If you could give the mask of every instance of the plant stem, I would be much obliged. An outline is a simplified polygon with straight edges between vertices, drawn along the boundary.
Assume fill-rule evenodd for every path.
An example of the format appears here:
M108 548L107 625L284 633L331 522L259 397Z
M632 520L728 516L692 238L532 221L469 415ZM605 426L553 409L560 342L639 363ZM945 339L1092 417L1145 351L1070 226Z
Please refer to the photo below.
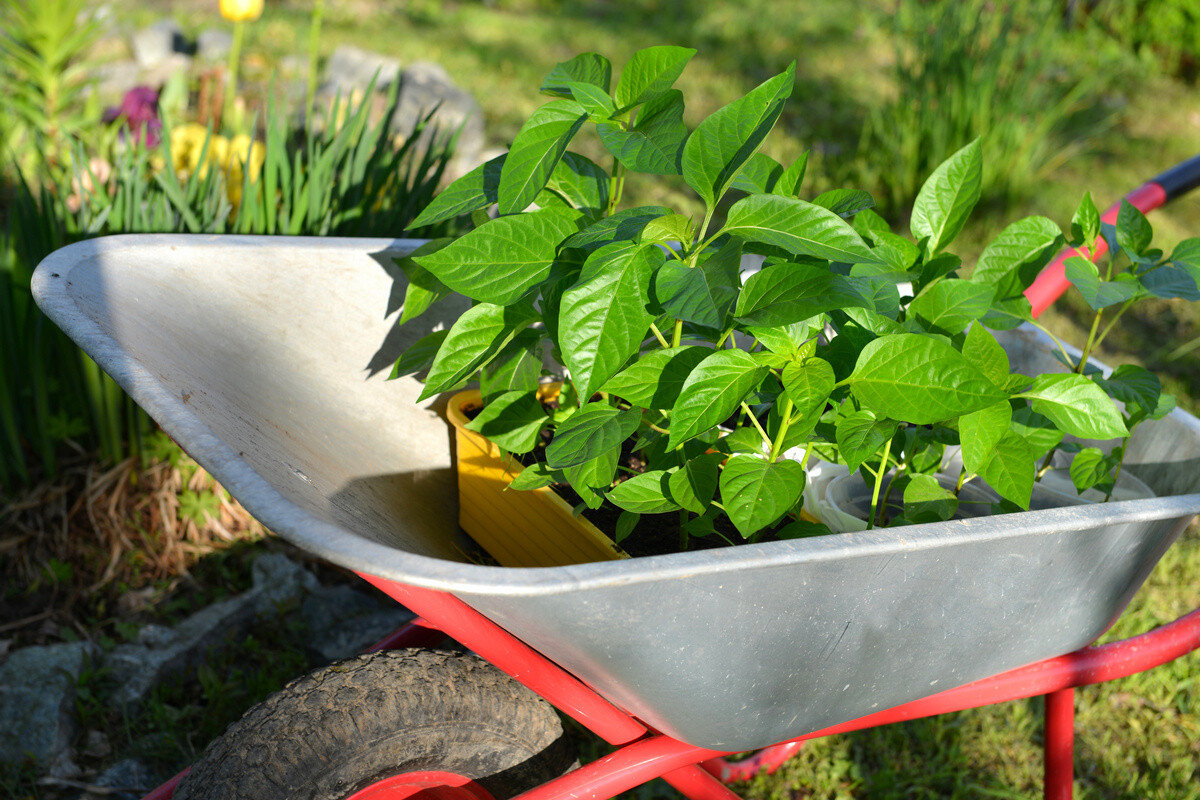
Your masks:
M222 114L222 127L229 133L233 133L232 128L234 105L237 94L240 54L243 44L245 23L241 20L234 22L233 36L228 59L228 76L224 106Z
M1121 457L1118 462L1113 477L1113 481L1112 485L1106 494L1103 502L1108 502L1111 498L1121 474L1125 457L1127 452L1128 444L1132 435L1132 429L1129 435L1122 440L1122 450Z
M778 459L791 422L790 417L793 407L793 403L791 399L785 396L785 400L782 415L782 421L776 438L772 445L769 461L773 463Z
M1099 347L1116 323L1126 311L1130 308L1134 301L1132 298L1124 304L1101 332L1094 343L1094 347Z
M1085 366L1089 359L1093 347L1095 343L1094 341L1100 321L1102 315L1102 311L1097 311L1094 318L1080 359L1074 370L1077 374L1083 374Z
M766 445L773 446L772 440L763 428L750 408L743 400L740 404L743 411L748 417L753 425L758 431L762 437Z
M1051 331L1039 323L1035 319L1031 322L1036 328L1046 334L1055 344L1059 349L1067 364L1071 364L1073 359L1071 358L1062 341L1057 338Z
M614 162L609 200L606 209L605 216L613 214L622 197L626 171L625 168L618 160L614 158Z
M876 478L873 490L867 529L869 530L874 527L880 493L883 479L886 472L887 463L889 459L892 440L890 437L885 445L882 459L879 470L876 474Z
M671 346L664 336L654 323L651 323L650 328L651 331L658 340L664 349L670 348Z
M679 347L682 338L683 328L683 320L678 318L675 322L674 327L671 347Z

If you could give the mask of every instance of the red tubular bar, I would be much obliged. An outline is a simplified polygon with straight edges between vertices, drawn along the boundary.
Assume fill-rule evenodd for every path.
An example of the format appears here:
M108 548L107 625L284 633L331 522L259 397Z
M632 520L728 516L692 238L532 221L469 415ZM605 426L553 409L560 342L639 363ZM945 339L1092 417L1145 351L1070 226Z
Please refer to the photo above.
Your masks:
M1072 800L1073 792L1074 720L1074 688L1068 688L1045 694L1044 729L1044 800Z
M612 744L623 744L639 738L648 731L644 726L597 694L577 679L455 597L447 593L407 585L360 573L364 579L435 625L456 640L485 659Z
M712 775L699 765L694 764L665 774L661 776L666 782L690 800L740 800L739 796L726 787L718 778Z
M1041 272L1025 293L1031 304L1033 317L1037 317L1071 286L1066 277L1064 262L1074 252L1068 249L1057 255L1053 261ZM1168 197L1166 190L1156 182L1150 181L1126 195L1124 199L1145 213L1161 206L1167 201ZM1102 217L1102 221L1115 224L1120 208L1120 202L1106 210ZM1097 243L1095 252L1090 255L1093 260L1102 256L1107 250L1107 244L1102 237Z

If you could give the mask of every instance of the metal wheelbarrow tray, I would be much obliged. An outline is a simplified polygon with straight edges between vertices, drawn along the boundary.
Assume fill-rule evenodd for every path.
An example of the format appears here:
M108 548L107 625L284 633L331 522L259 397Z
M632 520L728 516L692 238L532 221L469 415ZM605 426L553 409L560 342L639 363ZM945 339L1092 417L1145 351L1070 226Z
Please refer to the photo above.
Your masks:
M1181 410L1138 429L1125 466L1159 497L569 567L516 569L469 564L461 554L451 434L434 403L414 404L420 385L410 379L384 381L396 354L435 324L448 325L466 305L450 303L425 326L394 327L404 279L391 260L420 244L413 240L143 235L90 240L58 251L39 266L32 285L41 308L266 526L296 545L344 567L407 585L451 593L658 731L689 744L720 751L749 751L1085 646L1107 629L1200 506L1200 421ZM1004 339L1018 371L1061 369L1037 335L1021 330Z

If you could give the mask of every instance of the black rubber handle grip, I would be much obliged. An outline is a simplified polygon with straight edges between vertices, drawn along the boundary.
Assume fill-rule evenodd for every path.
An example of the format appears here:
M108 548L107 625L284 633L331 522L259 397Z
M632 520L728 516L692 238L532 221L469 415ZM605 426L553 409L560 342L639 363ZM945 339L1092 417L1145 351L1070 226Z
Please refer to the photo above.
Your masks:
M1175 199L1200 185L1200 155L1197 155L1169 169L1151 180L1161 186L1165 192L1167 200Z

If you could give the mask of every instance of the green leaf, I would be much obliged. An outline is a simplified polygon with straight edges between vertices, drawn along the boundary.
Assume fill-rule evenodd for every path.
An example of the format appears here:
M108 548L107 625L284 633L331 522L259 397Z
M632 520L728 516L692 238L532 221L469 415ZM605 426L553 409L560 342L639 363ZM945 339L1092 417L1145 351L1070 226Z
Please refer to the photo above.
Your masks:
M751 455L735 455L729 459L720 477L720 490L722 503L730 519L744 538L748 538L758 531L776 522L795 506L801 496L805 481L805 471L797 461L784 460L773 463Z
M619 451L620 447L636 430L641 418L640 409L619 410L603 403L586 403L574 414L559 426L546 450L546 462L551 468L562 469L579 465L589 461L608 451Z
M671 499L681 507L698 514L704 514L714 497L718 486L721 463L726 459L723 453L708 453L689 460L682 466L670 472L668 479L668 491Z
M1003 388L1008 380L1011 372L1010 362L1006 353L994 336L981 324L973 324L964 338L962 349L963 356L980 370L989 381L998 387Z
M795 539L829 535L834 534L833 530L823 523L813 522L806 520L795 520L776 532L776 537L781 540Z
M652 246L638 246L631 242L615 242L597 250L589 256L576 283L563 293L559 313L559 344L564 360L582 397L588 397L619 370L639 349L653 319L648 309L650 276L666 257L660 248Z
M770 191L774 194L787 197L797 197L806 171L809 151L805 151L793 164L786 169Z
M510 391L495 397L485 404L480 413L464 427L479 433L506 451L521 454L531 452L539 441L541 429L550 421L534 391Z
M569 484L580 496L588 507L595 509L600 507L603 503L604 496L602 492L610 486L615 478L620 454L619 448L613 448L602 452L594 458L567 468L563 472Z
M959 420L959 431L962 448L963 462L969 472L979 474L992 451L1008 431L1012 417L1011 405L1006 401L1002 401L970 413L962 415Z
M982 318L990 309L994 294L993 286L955 279L945 279L931 284L916 297L909 306L909 313L916 317L930 329L950 335L958 334L973 322Z
M651 470L633 476L619 483L606 495L606 499L625 511L642 514L664 513L677 510L681 507L668 496L666 489L667 473L663 470Z
M393 380L403 376L418 373L429 368L448 334L448 330L435 331L420 338L402 353L395 362L387 380Z
M835 424L835 437L838 447L839 454L851 472L857 471L863 462L870 460L877 455L886 442L890 440L897 430L897 422L892 419L880 418L867 409L838 415Z
M793 87L795 67L793 62L785 72L768 80L741 98L723 107L701 122L685 143L682 158L682 172L685 180L704 200L709 209L715 208L717 199L723 194L741 168L773 128Z
M1003 299L1020 294L1031 284L1041 270L1053 257L1062 240L1061 230L1052 220L1041 216L1032 216L1015 222L1006 227L982 252L971 274L970 281L996 286L996 296Z
M483 400L488 401L496 395L511 391L532 391L537 389L544 362L543 334L540 330L526 329L519 332L493 359L483 366L480 373L480 388Z
M1089 447L1083 449L1074 456L1070 465L1069 472L1071 479L1077 490L1080 493L1109 479L1109 466L1104 453L1096 447Z
M915 201L911 221L911 230L916 240L927 239L926 252L931 255L939 252L952 242L961 230L981 194L982 162L980 142L976 139L937 167L921 188Z
M1152 295L1162 298L1178 298L1190 301L1200 300L1200 289L1198 289L1195 275L1188 269L1175 263L1166 262L1138 275L1139 283Z
M1150 224L1144 215L1127 200L1122 199L1116 223L1116 238L1121 247L1128 253L1140 255L1145 252L1151 243L1153 232Z
M1085 192L1080 204L1073 217L1071 226L1072 240L1091 249L1100 231L1101 221L1099 212L1089 192Z
M773 158L763 153L755 153L746 163L731 184L731 188L738 189L750 194L770 192L784 172L784 168Z
M692 221L688 216L673 213L653 220L645 226L640 235L639 241L644 244L652 243L659 244L670 242L675 242L689 245L694 235Z
M404 257L395 258L395 263L405 273L408 280L402 312L397 324L402 325L424 313L433 303L453 293L434 276L414 261L412 258L434 252L448 245L452 240L448 238L440 238L426 242Z
M978 473L997 493L1024 509L1028 509L1035 477L1037 454L1029 443L1010 430L999 441Z
M905 517L914 523L938 522L950 519L958 509L958 499L954 493L942 487L933 476L922 474L912 475L904 490L903 496Z
M954 418L1006 399L1006 395L985 377L981 371L943 340L924 335L904 333L881 337L867 344L862 350L849 380L851 391L861 404L880 415L916 424L930 424Z
M868 192L856 189L839 188L827 191L813 199L813 204L826 208L840 217L847 218L875 206L875 201Z
M586 157L567 151L555 168L547 184L547 188L561 196L577 210L593 214L599 214L606 208L609 197L609 176L606 171Z
M905 237L886 231L882 231L871 234L874 240L873 253L879 261L897 275L897 280L901 280L900 276L905 275L914 267L920 255L920 249ZM862 219L861 213L855 220Z
M508 307L482 303L465 311L450 329L442 343L430 368L420 400L451 388L478 370L505 347L518 332L537 317L531 308L524 305Z
M645 206L625 210L608 216L567 238L561 245L565 248L576 248L592 251L605 244L615 241L636 239L651 221L672 213L670 209L660 206Z
M832 211L798 199L772 195L756 194L744 198L731 206L723 231L753 241L781 248L794 255L807 256L847 263L877 263L879 260L848 223Z
M680 159L687 133L682 120L684 105L682 94L676 90L670 90L654 98L643 107L633 128L627 131L614 124L602 123L597 126L597 132L606 149L626 167L633 171L651 174L678 175L680 170Z
M503 154L484 163L452 183L439 193L405 230L412 230L441 222L485 208L497 202L500 177L507 153Z
M823 328L824 323L818 319L801 321L773 327L765 327L747 326L745 331L771 352L790 358L799 354L802 348L810 345L816 330Z
M532 490L566 480L561 472L550 468L543 462L536 462L526 467L512 479L507 488L524 491Z
M781 326L802 321L834 309L869 306L869 302L856 291L853 284L844 276L836 275L823 266L795 263L781 263L765 268L747 278L738 297L734 310L735 317L744 324L756 326Z
M768 370L749 354L740 350L720 350L708 354L688 375L672 408L669 443L672 448L716 426L733 414L743 399L760 383Z
M577 230L575 214L559 209L544 209L539 211L495 219L466 234L439 251L416 259L418 264L428 270L446 286L473 299L497 305L506 305L515 301L548 276L559 244Z
M579 81L571 81L566 83L573 99L593 120L608 121L616 112L616 107L612 99L605 90L590 83Z
M627 511L623 511L618 518L614 528L613 537L614 542L618 544L630 535L636 527L640 520L640 514Z
M782 382L785 394L792 402L794 407L792 427L802 432L808 432L814 428L825 408L836 381L833 369L829 362L817 357L812 357L799 361L790 361L782 370Z
M731 240L722 250L711 254L694 268L681 261L668 261L656 272L653 284L653 296L666 313L676 318L713 328L724 329L728 315L737 299L741 287L739 271L740 259L740 242Z
M601 391L613 394L638 407L654 409L670 409L674 404L688 375L705 357L713 352L710 348L699 346L684 346L651 351L612 377L601 387Z
M1083 438L1106 439L1125 437L1127 431L1113 402L1093 381L1081 375L1070 373L1056 373L1036 376L1030 389L1020 395L1029 399L1033 410L1047 417L1063 432Z
M1076 288L1091 307L1096 310L1127 301L1137 293L1137 284L1131 280L1121 282L1101 280L1097 266L1087 259L1077 256L1070 256L1064 263L1067 278Z
M1095 380L1108 395L1124 403L1130 413L1139 409L1148 415L1156 409L1162 390L1161 380L1150 371L1140 366L1128 364L1117 367L1108 378L1099 378Z
M1014 297L1007 299L994 301L992 308L984 318L983 322L989 329L1006 331L1014 329L1032 320L1032 308L1030 302L1022 293Z
M556 65L544 78L540 91L547 94L567 98L572 96L569 86L570 82L583 82L588 83L608 92L611 78L611 65L608 59L594 52L580 54L569 60Z
M526 121L514 139L503 165L498 191L498 201L500 214L513 214L525 210L543 189L571 140L588 116L577 102L557 99L536 110Z
M625 109L649 100L670 89L681 74L687 63L697 53L693 49L674 46L651 46L635 52L623 69L614 93L618 108Z
M1035 412L1030 407L1022 407L1012 413L1011 431L1030 445L1037 458L1041 458L1060 444L1064 437L1063 432L1057 429L1048 418Z

